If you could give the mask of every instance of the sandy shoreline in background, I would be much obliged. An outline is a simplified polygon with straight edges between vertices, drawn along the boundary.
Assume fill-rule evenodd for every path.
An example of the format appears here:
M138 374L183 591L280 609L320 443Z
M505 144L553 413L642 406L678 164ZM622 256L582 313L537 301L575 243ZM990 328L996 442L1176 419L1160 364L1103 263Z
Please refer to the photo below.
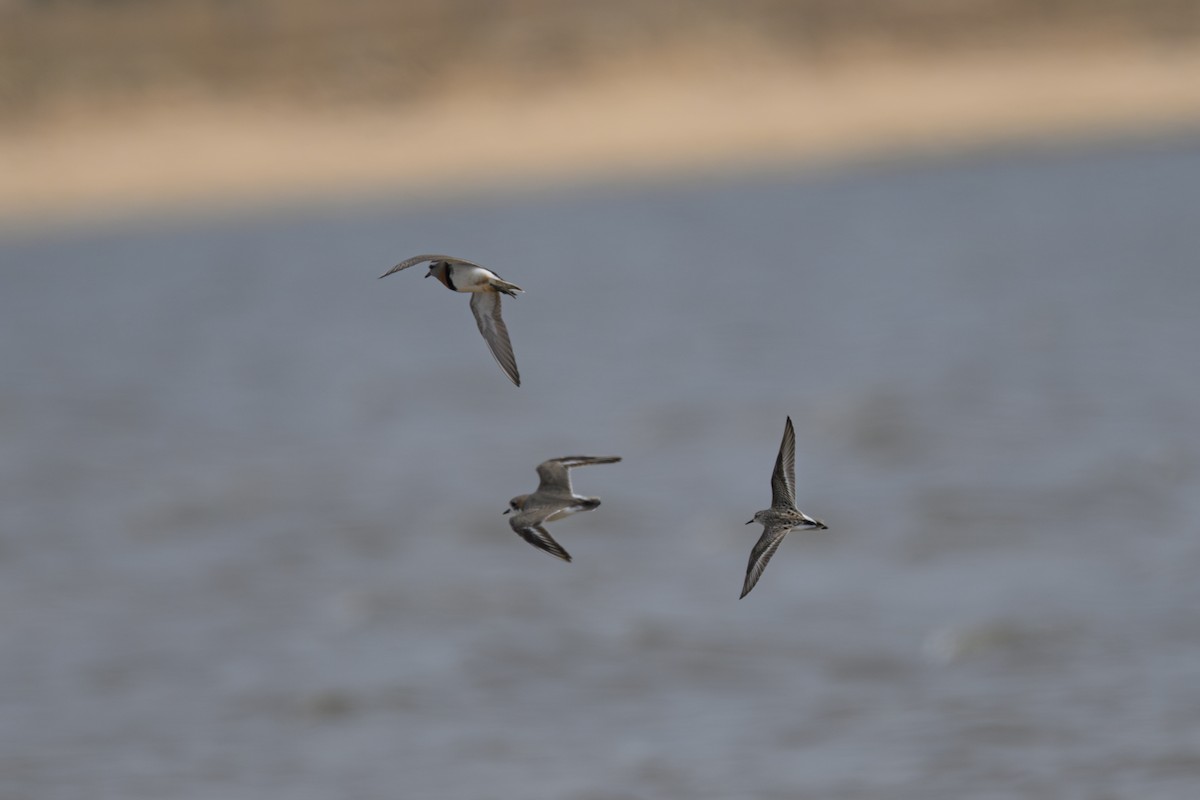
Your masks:
M55 122L0 133L0 219L6 226L45 225L60 219L134 215L145 210L254 206L328 194L378 191L467 193L472 186L679 173L689 170L972 147L998 143L1200 127L1200 52L1119 49L1105 53L994 54L803 69L793 64L702 71L685 67L594 75L566 88L526 94L462 89L447 97L389 111L278 111L180 101L168 107L59 117Z

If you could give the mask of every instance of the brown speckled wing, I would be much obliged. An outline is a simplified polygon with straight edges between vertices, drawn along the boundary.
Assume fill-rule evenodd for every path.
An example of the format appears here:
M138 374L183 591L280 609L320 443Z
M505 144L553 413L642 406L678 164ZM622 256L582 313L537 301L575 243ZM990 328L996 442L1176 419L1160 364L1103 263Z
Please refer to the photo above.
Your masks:
M795 450L795 438L793 426L789 416L786 421L784 433L777 459L771 479L772 497L772 507L795 508L795 476L794 472Z
M776 551L790 529L790 526L782 525L765 528L762 534L752 550L748 563L743 589L739 599L745 597L754 587L763 573L767 564Z

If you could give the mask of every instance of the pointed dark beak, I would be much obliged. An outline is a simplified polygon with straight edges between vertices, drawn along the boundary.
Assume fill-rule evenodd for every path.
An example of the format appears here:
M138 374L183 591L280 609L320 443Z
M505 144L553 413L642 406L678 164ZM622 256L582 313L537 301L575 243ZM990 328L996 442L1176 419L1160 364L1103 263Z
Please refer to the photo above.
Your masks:
M510 507L502 512L502 515L506 515L511 512L512 509Z
M752 519L745 524L747 525L751 524L755 521Z

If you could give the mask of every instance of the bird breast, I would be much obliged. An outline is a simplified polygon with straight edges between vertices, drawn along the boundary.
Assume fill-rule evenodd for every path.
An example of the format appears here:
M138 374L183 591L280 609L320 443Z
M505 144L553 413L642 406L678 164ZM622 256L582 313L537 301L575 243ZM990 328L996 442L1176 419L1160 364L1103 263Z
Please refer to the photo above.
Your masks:
M490 290L490 282L495 276L488 270L479 267L456 265L451 267L452 272L451 279L455 290L461 292L478 292Z

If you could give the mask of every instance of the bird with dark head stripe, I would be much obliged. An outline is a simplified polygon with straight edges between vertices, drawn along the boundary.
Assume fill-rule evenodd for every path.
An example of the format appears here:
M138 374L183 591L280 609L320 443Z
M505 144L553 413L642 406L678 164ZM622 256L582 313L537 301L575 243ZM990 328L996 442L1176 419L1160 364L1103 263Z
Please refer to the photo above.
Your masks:
M425 278L434 276L451 291L471 293L470 306L478 327L497 363L515 385L520 386L520 376L506 326L501 316L500 293L515 297L524 290L502 279L494 272L478 264L446 255L424 254L404 260L379 277L382 278L420 263L432 262Z

